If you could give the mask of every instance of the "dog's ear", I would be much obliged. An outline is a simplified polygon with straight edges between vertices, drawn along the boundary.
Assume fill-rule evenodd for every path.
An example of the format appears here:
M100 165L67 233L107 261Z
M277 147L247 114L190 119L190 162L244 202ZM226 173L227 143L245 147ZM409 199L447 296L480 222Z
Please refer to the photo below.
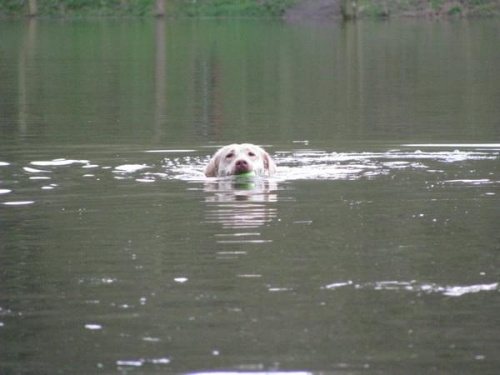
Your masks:
M206 177L216 177L218 173L219 163L220 159L220 155L215 154L211 159L206 167L204 172Z
M205 169L205 176L208 177L217 177L219 170L219 164L223 153L223 149L219 149L215 154L210 160L208 164Z
M274 175L272 174L276 173L277 168L275 163L269 154L263 150L263 157L265 169L267 169L269 175Z

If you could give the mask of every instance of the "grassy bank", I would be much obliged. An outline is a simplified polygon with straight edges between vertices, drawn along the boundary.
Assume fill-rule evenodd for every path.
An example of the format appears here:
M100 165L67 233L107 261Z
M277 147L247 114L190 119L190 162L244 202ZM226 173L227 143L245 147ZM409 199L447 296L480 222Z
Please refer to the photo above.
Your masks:
M287 8L294 4L296 0L166 0L167 15L175 17L280 17ZM72 17L105 16L152 16L154 12L154 0L38 0L38 16ZM0 0L0 14L7 16L22 16L28 13L27 0Z
M399 16L449 17L500 16L500 0L358 0L359 17L376 17ZM290 7L300 3L310 3L312 7L319 2L312 0L166 0L167 15L174 17L281 17ZM43 17L75 17L108 16L123 17L127 16L138 17L150 17L154 15L153 0L38 0L38 10L37 15ZM7 16L25 16L28 12L28 0L0 0L0 15ZM326 8L318 7L318 17ZM331 7L335 6L338 0L331 0Z
M358 0L359 4L359 12L362 17L408 16L411 17L483 17L500 16L500 0Z

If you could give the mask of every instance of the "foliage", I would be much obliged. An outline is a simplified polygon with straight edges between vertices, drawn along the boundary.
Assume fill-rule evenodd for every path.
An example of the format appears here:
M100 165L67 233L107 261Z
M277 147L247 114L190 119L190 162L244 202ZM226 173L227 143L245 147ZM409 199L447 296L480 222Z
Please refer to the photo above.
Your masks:
M293 4L296 0L167 0L168 12L175 16L208 17L237 16L280 16L287 8ZM153 11L154 0L38 0L38 11L40 15L57 16L73 16L96 15L106 16L113 15L121 16L125 15L138 16L152 15ZM0 0L0 14L15 15L27 14L27 0Z
M443 6L444 2L444 0L431 0L430 3L430 7L433 11L437 11Z
M460 5L453 5L448 11L448 15L452 16L457 15L461 15L462 13L462 7L461 9Z
M476 6L469 10L468 15L472 17L479 16L477 17L494 16L500 16L500 2L496 1L474 0L477 2Z
M383 17L391 15L422 16L434 16L438 15L449 16L500 16L500 0L358 0L359 16L364 17ZM175 17L277 17L282 16L287 9L296 3L313 0L166 0L168 15ZM149 16L153 15L154 0L38 0L38 15L43 16L70 17L99 16ZM27 0L0 0L0 15L25 15L27 11Z
M228 16L245 17L257 17L268 16L272 17L281 16L287 8L294 4L296 0L170 0L170 11L177 15L193 17L224 17Z
M144 15L148 13L152 6L152 0L83 0L38 0L38 14L48 16L68 16L91 15ZM0 14L25 14L27 9L27 0L0 0Z
M442 16L467 16L471 17L476 16L500 16L500 1L496 0L358 0L359 4L360 17L378 17L390 15L417 16L431 17Z

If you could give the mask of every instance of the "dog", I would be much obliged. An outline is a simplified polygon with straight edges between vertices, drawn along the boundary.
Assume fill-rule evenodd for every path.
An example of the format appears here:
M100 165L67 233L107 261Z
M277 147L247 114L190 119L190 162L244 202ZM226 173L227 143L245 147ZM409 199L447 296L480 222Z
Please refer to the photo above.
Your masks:
M257 175L262 176L270 176L277 172L275 163L267 152L261 147L251 144L232 144L223 147L217 151L206 166L205 173L206 177L225 177L232 176L244 173L253 172Z

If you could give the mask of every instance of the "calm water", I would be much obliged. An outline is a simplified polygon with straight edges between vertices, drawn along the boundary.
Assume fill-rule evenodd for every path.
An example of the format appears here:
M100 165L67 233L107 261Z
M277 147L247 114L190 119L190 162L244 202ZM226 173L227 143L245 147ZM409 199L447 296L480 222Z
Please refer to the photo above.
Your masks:
M351 25L289 25L274 21L37 21L3 21L0 29L0 374L275 374L300 375L397 374L497 374L500 368L500 230L500 47L500 21L461 22L397 21ZM274 177L244 181L205 179L202 168L218 146L234 142L260 143L274 156L280 172Z

